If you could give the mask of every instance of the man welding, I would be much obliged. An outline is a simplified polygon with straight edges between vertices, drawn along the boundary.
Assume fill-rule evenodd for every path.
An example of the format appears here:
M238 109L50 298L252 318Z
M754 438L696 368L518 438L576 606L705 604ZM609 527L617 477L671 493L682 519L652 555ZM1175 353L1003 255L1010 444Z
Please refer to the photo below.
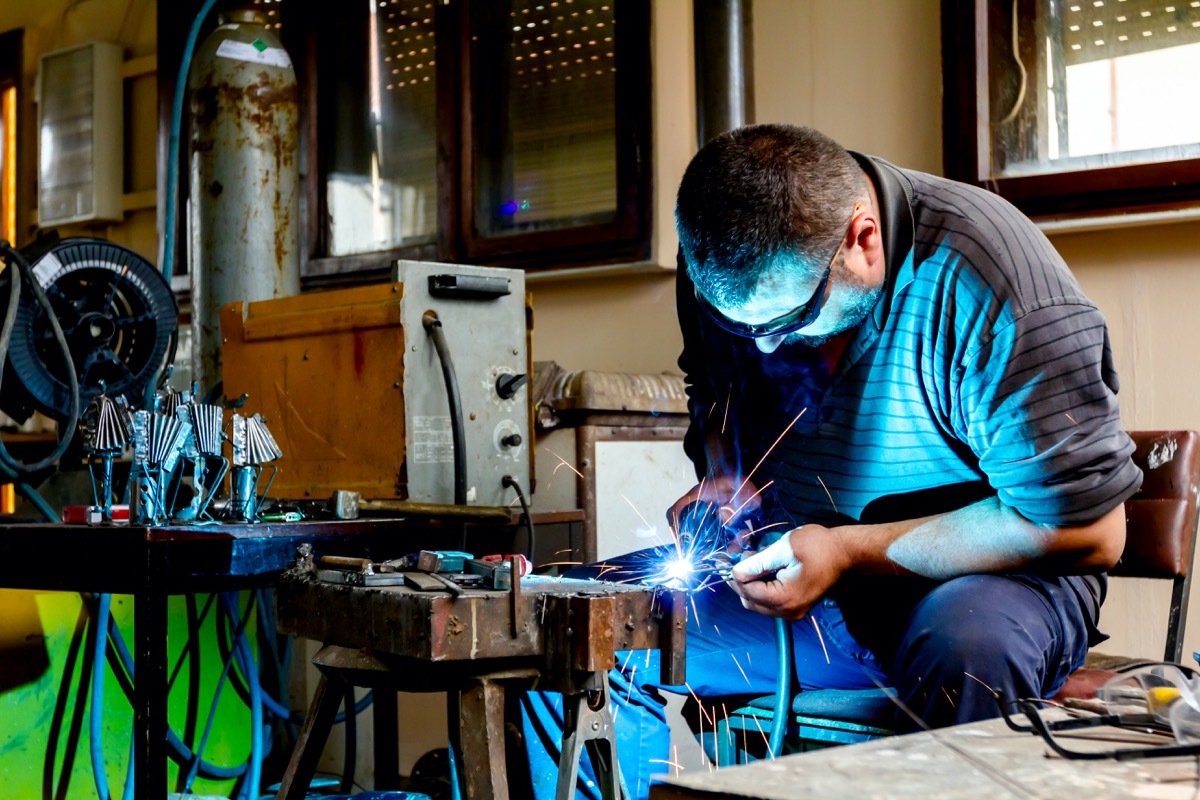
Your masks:
M727 588L698 592L688 630L688 686L701 699L772 692L776 683L774 616L793 621L794 665L802 689L894 687L898 699L894 724L901 732L998 716L993 689L1009 697L1051 697L1103 636L1096 627L1108 569L1120 558L1125 536L1123 503L1141 484L1130 438L1121 430L1112 357L1104 321L1046 238L1018 210L991 193L850 152L816 130L782 125L758 125L727 132L706 144L689 163L678 192L676 215L681 244L677 299L692 423L684 444L702 482L672 508L669 518L699 499L787 533L736 563ZM645 796L651 774L668 769L668 741L654 660L635 653L613 676L621 770L633 795ZM530 719L552 725L549 709L532 702Z

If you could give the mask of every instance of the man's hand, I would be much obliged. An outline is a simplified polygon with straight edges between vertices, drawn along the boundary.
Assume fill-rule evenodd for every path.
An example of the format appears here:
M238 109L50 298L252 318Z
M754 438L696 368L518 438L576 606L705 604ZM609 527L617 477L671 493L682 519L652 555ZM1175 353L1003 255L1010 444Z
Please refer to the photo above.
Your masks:
M792 620L802 618L851 566L852 560L837 530L810 524L792 530L777 542L739 562L733 569L731 587L740 595L744 607L763 614Z
M746 527L738 522L744 518L751 518L761 505L758 489L748 481L742 481L724 477L715 477L707 479L693 488L673 504L667 511L667 520L670 529L678 542L680 523L683 515L688 506L696 502L710 502L717 510L722 524L733 529ZM741 549L745 542L739 542L737 549Z

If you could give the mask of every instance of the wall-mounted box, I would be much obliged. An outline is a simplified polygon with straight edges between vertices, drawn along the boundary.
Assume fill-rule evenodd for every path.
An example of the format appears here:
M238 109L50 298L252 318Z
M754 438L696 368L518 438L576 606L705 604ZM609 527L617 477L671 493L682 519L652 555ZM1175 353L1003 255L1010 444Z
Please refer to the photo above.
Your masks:
M122 219L123 167L124 152L121 67L124 50L118 45L92 42L74 47L47 53L40 57L36 92L38 107L38 225L43 228L67 223Z

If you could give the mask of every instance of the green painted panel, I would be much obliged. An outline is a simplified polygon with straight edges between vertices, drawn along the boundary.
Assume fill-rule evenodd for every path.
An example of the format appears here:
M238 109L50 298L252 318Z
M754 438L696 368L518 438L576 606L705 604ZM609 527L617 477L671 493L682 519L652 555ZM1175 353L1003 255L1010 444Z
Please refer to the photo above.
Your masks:
M92 698L89 690L83 709L77 747L71 755L65 752L80 685L82 656L76 659L71 675L63 676L84 603L75 593L0 591L0 796L19 800L43 798L47 756L54 731L55 709L62 685L66 687L66 714L57 729L57 744L53 767L56 792L66 757L74 759L69 769L67 799L97 797L91 766L88 715ZM133 710L109 667L104 692L103 750L111 794L119 798L129 761ZM229 685L224 686L205 754L206 761L223 765L242 764L249 752L250 711ZM201 667L197 740L202 729L222 670L214 624L218 611L215 603L200 629ZM185 647L188 632L184 597L169 598L168 647L172 670ZM187 704L187 666L186 662L169 697L169 720L178 733L185 723ZM113 597L112 614L129 647L133 646L133 598L120 595ZM227 795L234 783L198 780L192 789L198 794ZM170 778L172 791L178 770L172 763ZM246 630L254 642L255 621ZM208 596L198 598L200 608Z

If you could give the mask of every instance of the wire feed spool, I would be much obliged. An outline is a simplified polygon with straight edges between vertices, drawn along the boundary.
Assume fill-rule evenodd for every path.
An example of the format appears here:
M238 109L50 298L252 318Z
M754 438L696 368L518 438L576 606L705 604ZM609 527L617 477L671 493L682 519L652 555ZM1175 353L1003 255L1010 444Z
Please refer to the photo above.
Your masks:
M173 345L178 326L178 310L173 293L158 269L132 250L100 239L73 238L64 240L32 263L33 273L46 294L63 331L77 372L82 405L103 391L108 397L124 396L134 408L142 406L147 387L154 380ZM62 421L70 411L69 377L47 315L30 290L21 294L3 379L4 396L0 403L7 414L21 421L35 410ZM7 295L8 281L0 292Z

